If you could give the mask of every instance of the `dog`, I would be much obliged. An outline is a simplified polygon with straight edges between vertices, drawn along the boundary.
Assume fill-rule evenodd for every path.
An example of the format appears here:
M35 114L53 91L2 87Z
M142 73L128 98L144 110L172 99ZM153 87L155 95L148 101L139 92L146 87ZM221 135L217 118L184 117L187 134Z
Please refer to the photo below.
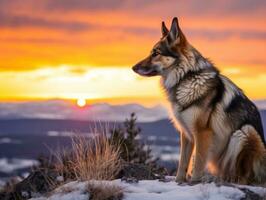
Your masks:
M135 65L132 70L140 75L147 77L161 75L161 84L170 102L174 125L180 133L181 150L178 169L176 177L176 181L180 183L188 181L192 183L201 182L207 173L226 181L242 184L264 184L266 181L266 148L262 124L259 112L255 105L251 102L241 89L236 86L230 79L221 74L211 61L207 59L188 42L179 25L177 17L172 20L170 31L163 21L161 27L162 37L154 46L149 56ZM191 173L188 171L191 167Z

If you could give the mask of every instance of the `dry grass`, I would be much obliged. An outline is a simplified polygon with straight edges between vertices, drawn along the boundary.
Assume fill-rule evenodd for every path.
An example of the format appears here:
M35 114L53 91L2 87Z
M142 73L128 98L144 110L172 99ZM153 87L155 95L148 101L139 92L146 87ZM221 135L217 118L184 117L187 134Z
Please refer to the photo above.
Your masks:
M57 170L62 173L64 177L70 177L75 179L84 181L89 180L110 180L114 179L118 172L120 171L121 167L120 151L119 147L112 145L112 143L104 133L100 135L96 135L92 138L88 138L84 136L76 136L72 138L72 147L70 151L63 150L56 156L59 162L56 166Z
M89 200L121 200L123 197L123 189L119 186L109 183L89 183L87 189L87 190L89 194Z

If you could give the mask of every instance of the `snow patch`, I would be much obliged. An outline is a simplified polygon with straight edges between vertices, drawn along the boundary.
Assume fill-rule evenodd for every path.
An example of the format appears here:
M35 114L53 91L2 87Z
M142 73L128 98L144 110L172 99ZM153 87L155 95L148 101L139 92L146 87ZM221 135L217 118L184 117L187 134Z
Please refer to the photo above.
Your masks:
M3 187L4 189L5 184L6 186L6 181L0 179L0 191Z
M244 192L237 188L233 187L226 186L222 186L218 187L214 183L204 184L200 184L192 186L183 186L179 185L173 181L167 182L161 182L157 180L143 180L133 184L124 182L120 180L115 180L113 181L90 181L90 183L96 184L100 183L107 184L112 184L117 185L123 188L124 192L124 196L123 200L185 200L206 200L204 199L213 200L219 200L240 199L246 196L245 195ZM30 200L80 200L89 199L89 195L86 190L87 182L79 182L75 181L64 185L54 191L50 197L45 197L33 198ZM256 191L257 194L264 195L266 192L266 188L255 187L245 186L240 186Z
M30 159L22 159L14 158L10 159L6 158L0 158L0 172L9 173L11 173L19 169L22 169L30 167L38 164L38 161Z
M6 137L2 137L4 138L0 138L0 144L21 144L21 142L22 141L13 139Z

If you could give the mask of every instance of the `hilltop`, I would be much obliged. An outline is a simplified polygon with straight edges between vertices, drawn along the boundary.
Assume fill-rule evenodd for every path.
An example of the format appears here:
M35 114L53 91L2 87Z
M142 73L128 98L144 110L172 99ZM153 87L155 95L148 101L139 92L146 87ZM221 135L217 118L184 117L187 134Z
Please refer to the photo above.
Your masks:
M158 180L143 180L136 183L129 183L118 180L112 181L100 181L78 182L76 181L67 183L56 189L49 194L44 196L39 196L36 193L36 197L30 200L84 200L93 199L102 200L106 199L111 200L172 200L227 200L257 199L266 199L266 188L235 185L228 186L222 185L217 185L213 183L203 184L198 184L193 186L185 185L178 185L172 180L169 182L161 182ZM96 195L96 190L90 189L93 185L101 191L99 196ZM108 190L107 197L105 191ZM170 177L168 178L172 179L175 177ZM107 189L111 187L111 191Z

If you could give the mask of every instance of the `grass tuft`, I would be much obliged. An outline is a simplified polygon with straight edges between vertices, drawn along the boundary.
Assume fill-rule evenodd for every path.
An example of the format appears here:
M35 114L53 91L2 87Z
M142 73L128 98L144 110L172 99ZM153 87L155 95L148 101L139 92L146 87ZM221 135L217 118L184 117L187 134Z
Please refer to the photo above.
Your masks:
M100 135L96 135L92 138L88 138L84 136L76 136L72 138L72 147L69 153L66 149L57 155L58 161L56 165L56 169L61 172L64 177L83 181L90 180L113 180L120 170L121 166L120 150L119 146L112 145L112 143L104 133Z
M94 183L92 182L88 184L87 189L87 190L89 194L89 200L121 200L123 197L123 189L119 186L109 183Z

